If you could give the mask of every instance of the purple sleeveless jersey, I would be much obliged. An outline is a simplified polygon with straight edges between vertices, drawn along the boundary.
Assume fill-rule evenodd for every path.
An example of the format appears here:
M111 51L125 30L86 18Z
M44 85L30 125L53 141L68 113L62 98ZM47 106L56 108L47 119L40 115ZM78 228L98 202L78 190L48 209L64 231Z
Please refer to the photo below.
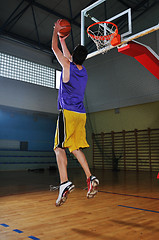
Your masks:
M58 109L64 109L81 113L86 113L85 108L83 103L85 90L87 82L88 76L87 77L87 72L84 66L81 66L84 68L81 70L79 70L75 64L71 62L70 63L70 78L68 82L66 83L65 84L62 80L62 75L61 73L60 86L58 96Z

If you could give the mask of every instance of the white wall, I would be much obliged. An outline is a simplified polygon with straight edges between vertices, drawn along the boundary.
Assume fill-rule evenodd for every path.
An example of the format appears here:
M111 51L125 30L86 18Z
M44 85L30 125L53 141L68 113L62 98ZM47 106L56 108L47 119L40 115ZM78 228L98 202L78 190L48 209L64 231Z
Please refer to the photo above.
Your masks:
M55 89L53 89L32 84L11 79L2 77L0 77L0 105L35 111L38 111L48 113L57 113L57 95L58 91ZM56 68L56 69L60 69L59 65L55 63L54 65L52 62L53 54L48 54L35 49L32 49L26 46L8 40L0 39L0 50L1 52L9 54L25 59L44 65Z
M27 110L36 111L47 113L57 113L57 90L36 85L28 83L1 77L0 78L0 105L18 108Z
M45 65L52 67L54 66L58 68L60 66L56 64L53 65L52 60L53 56L54 58L53 52L52 55L50 51L50 53L42 52L40 50L34 49L22 44L15 41L8 40L6 39L0 38L0 51L4 53L10 54L21 58L35 62L40 64ZM50 48L51 50L51 45Z

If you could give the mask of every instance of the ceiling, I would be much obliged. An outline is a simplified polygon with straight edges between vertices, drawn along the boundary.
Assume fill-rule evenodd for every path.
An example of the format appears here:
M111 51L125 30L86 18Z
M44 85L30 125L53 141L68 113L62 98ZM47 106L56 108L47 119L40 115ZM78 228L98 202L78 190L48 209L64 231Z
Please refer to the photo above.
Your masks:
M11 39L12 41L21 42L21 43L40 50L43 51L51 52L51 41L53 28L54 24L59 18L63 18L69 20L72 26L72 30L67 42L71 52L75 46L80 43L81 27L81 10L85 8L97 0L28 0L6 0L1 2L0 15L0 37L2 38ZM145 13L148 14L152 8L159 8L159 0L108 0L101 9L95 9L94 11L98 12L101 21L105 19L109 18L116 14L129 8L131 8L132 12L132 21L137 23L137 19L141 17L145 18ZM93 43L89 38L86 43L87 47L91 49ZM158 12L158 18L159 16L159 10ZM157 17L155 15L155 20Z

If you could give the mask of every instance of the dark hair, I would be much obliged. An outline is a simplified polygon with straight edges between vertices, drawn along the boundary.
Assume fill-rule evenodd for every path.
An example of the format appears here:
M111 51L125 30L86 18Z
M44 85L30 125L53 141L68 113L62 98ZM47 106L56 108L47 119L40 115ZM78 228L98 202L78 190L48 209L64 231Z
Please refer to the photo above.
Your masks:
M86 47L85 47L82 45L78 45L73 51L72 55L72 59L75 64L82 65L86 58L88 53Z

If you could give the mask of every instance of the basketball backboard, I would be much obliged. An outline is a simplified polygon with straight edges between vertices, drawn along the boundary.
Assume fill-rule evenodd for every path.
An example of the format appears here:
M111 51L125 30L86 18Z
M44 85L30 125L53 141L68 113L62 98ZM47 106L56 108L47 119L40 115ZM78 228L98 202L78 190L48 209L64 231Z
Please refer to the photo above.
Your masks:
M99 22L103 21L112 22L118 26L119 33L121 37L121 42L120 46L138 38L155 31L159 29L159 20L158 15L159 9L159 5L151 5L151 8L145 7L145 10L139 13L134 11L135 8L126 8L129 4L122 5L123 1L99 0L87 7L81 11L81 44L86 46L89 52L88 57L89 58L105 52L115 47L117 47L120 45L114 46L108 44L100 49L97 49L93 41L88 37L87 33L87 29L91 24L95 22ZM144 8L144 3L143 6Z

